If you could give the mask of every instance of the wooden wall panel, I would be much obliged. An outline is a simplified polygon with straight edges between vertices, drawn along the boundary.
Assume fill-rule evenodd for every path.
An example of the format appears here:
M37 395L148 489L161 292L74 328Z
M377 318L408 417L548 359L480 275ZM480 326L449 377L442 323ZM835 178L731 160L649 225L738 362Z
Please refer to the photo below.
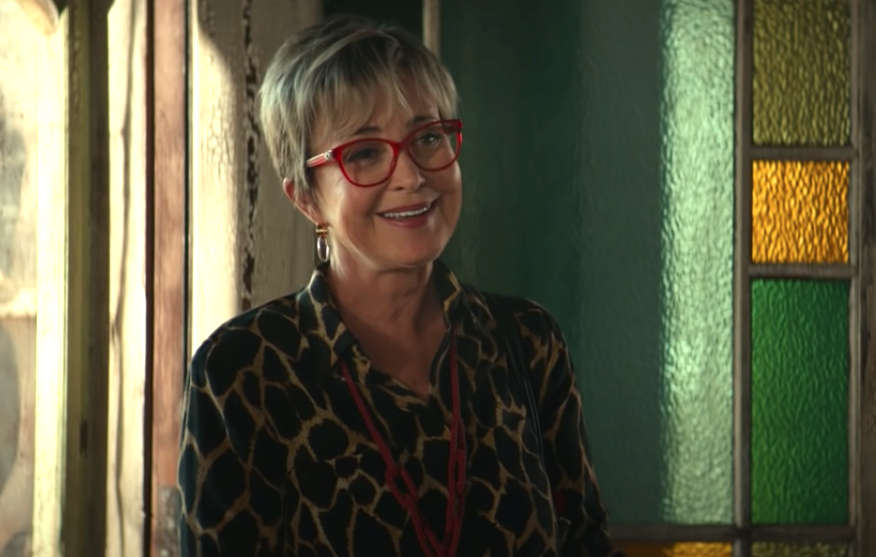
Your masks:
M38 413L34 416L35 438L35 477L40 479L34 485L32 557L55 557L61 555L60 542L62 531L65 432L67 416L66 390L67 258L68 246L66 233L68 214L67 162L68 52L68 18L65 12L41 55L41 86L39 90L40 122L37 221L48 225L39 227L37 235L37 307L36 380L35 399L40 401Z
M192 132L191 277L191 351L222 322L243 310L304 286L312 270L314 253L312 227L283 196L280 181L272 168L259 130L255 98L265 66L288 34L321 18L320 3L316 0L287 0L271 4L243 0L231 2L204 0L193 4L191 39Z
M146 0L114 0L107 13L109 102L108 107L109 199L109 369L107 418L106 555L111 556L138 555L141 551L144 526L144 420L147 338L147 301L145 288L147 179L146 118Z
M109 0L72 0L66 8L69 19L68 192L67 345L67 403L63 533L64 555L103 557L106 543L107 453L110 323L110 205L109 104Z
M186 80L186 0L157 0L153 2L150 34L153 38L152 78L153 120L152 134L153 178L151 201L151 233L153 241L151 254L152 345L151 358L151 405L147 415L151 422L151 438L147 440L149 485L148 501L151 508L148 524L150 529L146 554L156 557L173 557L178 555L178 496L176 476L180 427L180 406L186 355L185 321L186 231L187 147Z

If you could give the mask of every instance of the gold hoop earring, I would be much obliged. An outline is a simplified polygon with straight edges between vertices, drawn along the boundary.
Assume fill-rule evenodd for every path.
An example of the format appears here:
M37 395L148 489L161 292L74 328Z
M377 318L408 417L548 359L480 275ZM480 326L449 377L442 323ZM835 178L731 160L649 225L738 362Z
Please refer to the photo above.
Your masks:
M327 262L330 257L330 247L328 241L328 225L318 225L316 231L317 236L316 243L317 256L321 262Z

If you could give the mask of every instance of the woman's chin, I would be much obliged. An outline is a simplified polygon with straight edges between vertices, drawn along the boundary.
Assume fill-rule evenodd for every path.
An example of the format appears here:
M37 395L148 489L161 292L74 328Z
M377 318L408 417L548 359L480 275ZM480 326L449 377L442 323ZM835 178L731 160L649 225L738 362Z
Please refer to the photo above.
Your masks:
M428 249L404 250L390 255L386 257L393 266L401 268L415 268L429 265L439 258L443 250L443 246L435 246Z

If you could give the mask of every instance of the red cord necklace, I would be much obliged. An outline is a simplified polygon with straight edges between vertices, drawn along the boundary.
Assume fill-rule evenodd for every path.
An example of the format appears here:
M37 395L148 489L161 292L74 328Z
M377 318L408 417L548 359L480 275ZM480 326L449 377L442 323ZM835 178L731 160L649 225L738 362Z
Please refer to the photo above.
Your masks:
M396 464L386 442L377 430L371 417L345 363L341 361L341 369L352 396L368 428L373 441L377 444L386 466L385 482L402 507L410 514L420 545L426 557L454 557L458 546L463 516L466 469L466 453L465 432L461 417L456 345L455 340L451 335L450 346L450 366L452 393L452 416L450 428L450 446L448 464L448 500L445 519L445 531L441 544L435 534L426 522L417 505L417 491L407 471ZM406 493L402 493L396 481L400 477L406 489Z

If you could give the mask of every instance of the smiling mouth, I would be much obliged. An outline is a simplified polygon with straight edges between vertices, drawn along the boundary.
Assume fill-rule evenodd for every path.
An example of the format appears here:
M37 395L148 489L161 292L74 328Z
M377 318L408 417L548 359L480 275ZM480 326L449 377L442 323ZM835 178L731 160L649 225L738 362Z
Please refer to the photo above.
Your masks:
M425 214L431 211L435 205L435 201L433 201L418 209L393 212L378 213L381 217L392 219L401 219L417 217Z

